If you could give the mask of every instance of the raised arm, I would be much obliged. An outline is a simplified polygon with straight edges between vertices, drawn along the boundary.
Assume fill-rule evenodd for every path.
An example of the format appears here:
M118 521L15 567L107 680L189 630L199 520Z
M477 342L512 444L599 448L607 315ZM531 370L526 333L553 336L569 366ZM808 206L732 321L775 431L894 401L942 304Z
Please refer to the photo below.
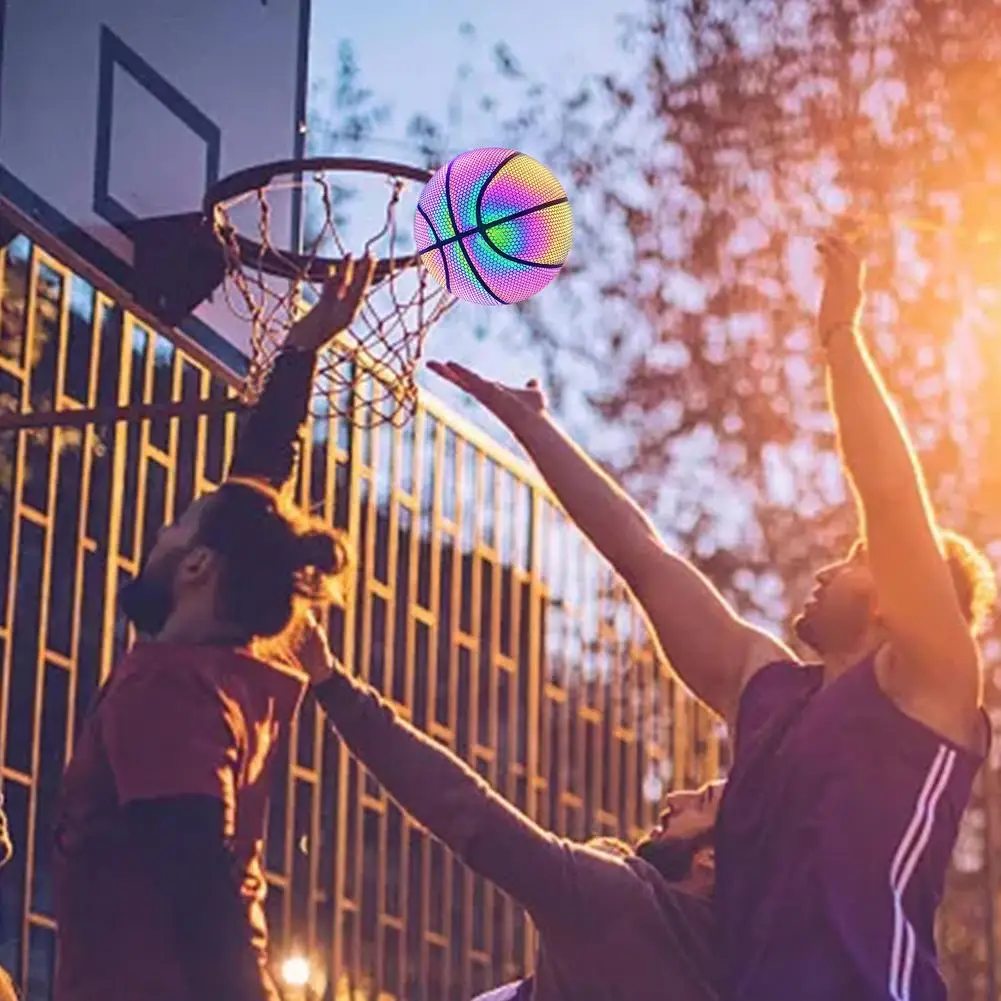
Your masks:
M643 512L607 474L564 434L545 411L544 399L533 382L525 390L515 390L485 380L459 365L431 363L428 367L472 395L506 424L529 454L568 515L618 573L642 606L661 651L683 682L712 709L729 722L734 722L742 686L757 669L771 661L796 659L782 643L739 618L705 576L684 559L668 550Z
M244 418L228 477L259 480L279 491L290 481L295 471L300 445L300 434L307 417L318 352L352 323L372 280L375 263L371 258L356 263L349 259L326 283L320 298L308 313L292 326L257 403Z
M419 822L473 870L525 907L539 926L566 926L580 920L584 900L622 895L636 881L616 859L600 857L541 828L499 794L464 761L401 717L370 685L347 674L330 654L324 631L313 624L298 642L296 658L313 682L312 691L344 743L403 810Z
M856 498L871 571L875 581L879 613L890 632L894 656L890 659L891 691L912 712L933 726L970 734L969 726L977 726L982 690L979 654L955 592L921 469L899 417L856 323L863 299L865 271L860 258L847 242L833 237L819 246L827 277L819 318L820 338L826 354L829 401L835 419L843 464Z

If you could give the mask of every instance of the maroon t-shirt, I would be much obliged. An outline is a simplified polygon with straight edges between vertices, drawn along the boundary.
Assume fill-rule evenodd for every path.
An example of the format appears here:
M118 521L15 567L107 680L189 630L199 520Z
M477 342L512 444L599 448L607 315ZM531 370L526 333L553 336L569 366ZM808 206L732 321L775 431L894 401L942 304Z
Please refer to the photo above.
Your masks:
M216 797L224 803L229 843L265 981L267 934L263 903L266 891L262 852L270 769L277 740L296 710L303 688L301 680L242 651L219 647L146 642L135 647L118 666L85 725L63 780L57 825L54 867L59 941L55 1001L186 1001L190 996L167 916L159 902L153 877L122 821L122 808L131 802L191 795Z

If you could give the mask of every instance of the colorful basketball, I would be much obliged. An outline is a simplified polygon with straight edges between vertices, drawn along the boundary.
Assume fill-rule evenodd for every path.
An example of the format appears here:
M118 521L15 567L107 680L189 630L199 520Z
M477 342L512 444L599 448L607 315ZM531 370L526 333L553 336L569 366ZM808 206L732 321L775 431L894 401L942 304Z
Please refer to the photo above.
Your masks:
M463 300L481 304L510 304L528 299L542 290L556 277L568 257L572 242L572 215L566 192L552 173L534 159L513 149L481 148L461 153L434 174L420 197L415 219L416 245L424 266L445 289Z

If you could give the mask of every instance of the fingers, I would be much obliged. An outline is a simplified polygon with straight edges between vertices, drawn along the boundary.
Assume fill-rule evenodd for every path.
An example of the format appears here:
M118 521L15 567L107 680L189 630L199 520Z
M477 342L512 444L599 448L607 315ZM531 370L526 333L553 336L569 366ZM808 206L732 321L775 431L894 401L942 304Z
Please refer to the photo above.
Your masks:
M856 254L855 253L849 242L843 237L837 234L828 234L819 240L817 244L817 248L821 255L827 258L848 256Z
M341 301L345 298L355 272L355 262L351 254L347 254L343 260L331 266L328 276L323 286L322 297L328 300Z
M836 269L840 272L858 272L862 266L862 259L859 253L849 240L837 234L829 234L817 242L817 249L821 259L828 271Z
M371 284L374 278L378 262L376 257L369 252L360 263L355 264L353 275L349 283L349 293L348 298L359 300Z
M475 373L456 362L448 362L428 361L428 368L434 373L462 389L475 395L474 388L485 382Z
M374 255L368 252L362 260L357 260L349 253L333 268L325 286L325 294L329 295L336 301L359 301L374 278L378 262Z
M427 368L435 374L449 382L456 382L451 370L449 364L432 360L427 361Z
M819 251L827 256L860 258L864 255L865 237L865 230L857 219L847 218L838 223L835 227L824 234L817 242L817 247Z
M318 644L322 647L326 647L328 640L327 628L323 620L314 609L310 608L303 614L298 646L303 647L313 643Z

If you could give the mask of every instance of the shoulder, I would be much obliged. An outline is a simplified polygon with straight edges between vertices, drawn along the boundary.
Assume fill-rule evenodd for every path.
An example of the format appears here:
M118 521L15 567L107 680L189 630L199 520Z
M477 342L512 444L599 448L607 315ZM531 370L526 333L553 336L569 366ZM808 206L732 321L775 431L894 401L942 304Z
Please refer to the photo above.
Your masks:
M942 653L942 668L948 682L932 686L922 683L922 671L916 655L906 647L898 650L885 647L875 659L874 674L881 691L901 712L923 724L939 736L957 743L977 753L983 748L982 716L983 688L983 666L975 642L970 638L970 644L957 645L950 658Z
M902 664L884 651L884 656L877 656L869 666L870 685L877 705L883 707L887 720L882 726L895 734L897 742L905 746L913 745L926 753L937 750L941 745L953 748L963 758L970 759L978 767L986 758L991 742L991 728L989 719L982 706L970 703L955 705L945 699L932 697L920 691L914 691L906 682L906 664Z
M596 914L603 914L616 921L621 921L621 911L604 911L600 908L628 898L635 904L642 899L654 903L670 885L657 869L644 860L623 842L610 838L596 838L584 843L558 839L566 846L576 870L578 884L582 893L592 905L597 905Z
M634 854L628 845L613 838L596 838L584 843L554 836L554 840L562 846L567 854L568 861L574 870L574 880L582 897L591 905L596 905L598 909L592 912L597 915L602 914L601 905L607 906L628 896L634 896L645 893L646 880L644 869L652 869Z
M250 652L229 650L221 653L218 666L220 681L227 691L240 698L248 715L258 719L263 715L284 720L290 718L297 710L308 686L308 680L301 670L297 670L279 660L256 656Z
M188 721L213 719L233 730L242 731L247 724L264 718L287 719L295 712L305 686L304 680L293 672L254 657L245 651L230 648L149 642L134 647L113 677L107 698L103 700L101 717L108 722L124 716L134 720L173 717Z
M745 684L742 690L736 718L736 737L737 747L753 737L766 724L778 714L797 704L806 696L816 690L822 679L822 664L804 664L795 660L783 659L769 662L758 668Z
M218 686L214 671L204 663L197 647L147 641L136 645L114 672L109 685L105 708L132 703L162 700L169 705L179 700L201 701L212 698Z

